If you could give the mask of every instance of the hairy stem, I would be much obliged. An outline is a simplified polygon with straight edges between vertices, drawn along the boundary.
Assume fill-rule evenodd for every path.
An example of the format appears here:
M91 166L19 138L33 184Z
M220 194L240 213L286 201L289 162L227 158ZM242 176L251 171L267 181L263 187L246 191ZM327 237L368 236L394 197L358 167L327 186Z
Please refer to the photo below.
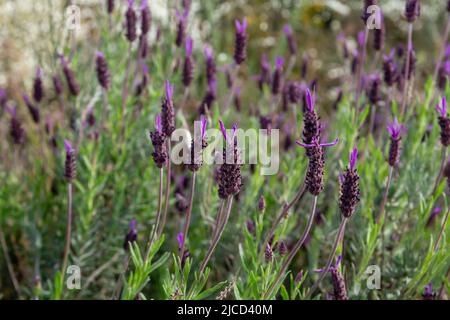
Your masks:
M284 218L286 214L290 209L296 203L302 198L305 193L306 189L306 186L303 182L303 184L292 200L287 205L283 206L282 210L273 223L271 228L265 238L263 244L262 250L263 252L273 234L283 218Z
M345 230L345 228L348 218L344 217L341 222L337 236L329 256L325 267L320 274L319 278L317 280L309 291L305 298L306 299L310 299L311 297L317 289L327 273L328 272L331 265L341 239L343 239Z
M308 236L311 230L313 224L316 211L317 200L317 196L314 196L311 212L309 216L307 224L305 229L301 237L297 242L289 254L287 258L284 262L275 280L264 295L265 299L271 296L273 291L278 284L281 279L292 261L297 253L304 243Z
M442 157L439 171L434 184L433 190L431 195L434 195L439 185L444 169L446 163L447 153L447 149L444 145L442 148Z
M222 221L223 210L224 210L226 200L221 200L221 202L216 218L215 224L213 229L212 238L213 240L216 236L220 226L220 222Z
M68 186L67 197L68 195L67 218L66 231L65 240L65 244L63 256L63 260L62 267L61 271L62 279L64 279L64 274L65 274L68 262L68 257L70 252L71 238L72 220L73 218L72 209L73 187L72 182L68 182Z
M407 95L408 87L409 83L408 78L410 71L410 60L412 48L412 42L413 24L409 22L408 31L408 37L406 59L405 72L404 76L405 76L403 91L402 96L402 104L401 108L400 117L403 118L405 111L407 99Z
M164 200L164 210L162 216L161 224L159 228L158 234L158 238L162 233L163 232L167 217L170 190L171 168L171 143L170 138L168 138L166 144L167 142L167 150L169 158L167 164L167 171L166 184Z
M210 259L214 250L218 243L220 239L226 225L230 215L233 200L233 196L229 196L227 200L226 210L225 211L225 215L222 224L220 225L215 238L211 244L203 261L201 264L200 268L199 275L203 274L204 270L205 270L206 266Z
M191 215L193 203L193 199L195 190L196 172L193 172L192 176L191 191L189 201L188 210L187 208L186 218L183 231L183 237L182 244L180 250L180 260L181 262L185 252L185 245L188 233L189 225L190 225Z

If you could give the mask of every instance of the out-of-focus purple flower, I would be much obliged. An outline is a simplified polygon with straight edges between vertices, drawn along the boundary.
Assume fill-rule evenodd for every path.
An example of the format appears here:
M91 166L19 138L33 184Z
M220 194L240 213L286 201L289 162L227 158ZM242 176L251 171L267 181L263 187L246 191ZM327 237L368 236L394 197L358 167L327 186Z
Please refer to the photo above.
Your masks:
M410 57L409 58L409 64L408 73L406 76L406 64L407 60L405 56L405 58L402 71L403 76L408 78L409 80L414 73L415 72L416 58L415 50L412 48L409 52Z
M265 250L265 259L266 263L268 263L272 262L273 258L273 252L271 247L267 242Z
M447 107L446 98L443 96L441 100L440 104L437 104L436 109L440 114L439 118L438 119L439 125L441 129L441 142L444 147L446 147L450 145L450 120L447 115Z
M214 54L213 50L210 46L206 46L204 49L204 53L206 60L206 76L208 83L211 81L216 79L216 66L214 58Z
M283 31L285 34L286 35L289 48L290 54L294 56L297 54L297 45L295 41L292 29L290 25L286 24L283 28Z
M14 144L18 145L22 145L25 143L26 137L25 130L24 130L21 122L17 116L17 107L15 106L9 107L11 106L5 106L5 110L11 115L10 128L10 135Z
M440 114L441 117L447 117L447 104L446 99L443 95L441 98L440 104L439 102L436 106L436 109Z
M450 75L450 61L448 60L444 61L446 62L441 63L438 70L438 87L443 91L444 91L448 82Z
M145 35L149 32L151 23L151 14L150 10L148 6L148 0L142 0L140 8L141 14L141 31L143 35Z
M172 133L175 129L175 115L173 103L172 99L174 91L174 84L170 85L169 81L166 79L165 85L165 89L166 95L163 101L162 106L162 110L161 114L162 120L162 129L164 133L167 137L170 137Z
M392 49L389 55L384 55L383 58L383 70L384 82L390 87L394 85L397 80L398 74L398 69L397 65L394 60L395 51L396 50Z
M113 13L115 5L114 0L106 0L107 4L107 10L108 14L112 15L111 14Z
M391 138L397 140L400 138L400 134L403 127L399 122L397 118L395 118L394 122L393 122L387 126L387 130L390 135Z
M248 232L253 236L255 236L255 225L253 221L254 220L248 219L246 222L246 227Z
M28 109L32 118L35 123L39 123L40 121L40 114L39 110L32 102L28 96L29 95L23 94L22 97L24 101L24 102Z
M152 153L153 160L158 168L161 168L166 165L168 158L167 150L165 142L166 141L166 137L163 131L163 127L161 117L159 114L155 118L155 131L150 132L150 138L152 142L154 150Z
M305 79L308 71L309 57L307 53L306 52L303 56L302 60L301 71L301 76L304 80Z
M185 87L189 87L193 79L193 68L194 68L193 64L192 53L193 45L193 41L191 37L186 38L185 51L185 57L184 61L182 79L183 77L183 83Z
M44 91L42 78L43 74L42 68L38 67L36 71L36 73L33 84L33 98L35 102L40 103L44 96Z
M236 33L235 34L235 48L234 57L235 63L239 65L243 63L246 59L247 35L246 28L247 30L247 19L245 16L242 22L242 24L239 20L235 20Z
M129 231L125 237L124 243L123 248L124 246L124 250L128 251L130 246L131 245L137 241L137 235L138 237L137 228L137 223L136 219L133 218L130 222L129 227Z
M264 84L270 84L270 63L268 59L266 54L262 54L260 60L260 74L258 77L258 81L259 89L262 90Z
M53 87L54 85L54 90L57 96L59 96L62 94L63 94L64 89L63 86L61 79L58 74L54 74L52 77Z
M372 105L376 105L381 99L381 79L380 74L376 73L369 76L367 90L367 95Z
M258 209L260 212L264 212L266 206L266 202L265 199L263 195L261 195L258 201Z
M407 0L405 6L405 10L404 14L406 19L409 23L413 23L418 17L420 17L421 8L420 7L420 1L418 0Z
M70 92L73 96L77 96L78 95L80 91L80 87L75 77L75 75L71 68L69 66L63 55L60 55L60 59L62 67L63 67L63 71L66 81L68 87Z
M134 0L128 0L128 7L125 14L126 26L126 37L129 42L134 42L137 36L136 25L137 20L136 13L133 7L134 3Z
M434 300L435 298L435 294L433 293L432 284L433 283L429 283L429 284L425 286L424 291L422 295L423 300Z
M374 33L373 42L375 52L376 51L382 51L384 47L385 39L385 31L384 16L380 8L379 12L380 18L379 16L380 22L380 28L375 28Z
M180 48L185 41L185 36L187 24L187 20L189 12L186 8L181 14L177 9L176 12L176 16L178 20L177 27L176 46Z
M275 60L275 69L273 73L272 80L272 94L277 95L280 91L282 83L282 70L284 62L283 58L279 56L277 56Z
M96 54L96 69L97 77L98 81L102 87L106 90L110 89L109 88L110 82L110 77L108 65L104 55L101 51L97 51Z

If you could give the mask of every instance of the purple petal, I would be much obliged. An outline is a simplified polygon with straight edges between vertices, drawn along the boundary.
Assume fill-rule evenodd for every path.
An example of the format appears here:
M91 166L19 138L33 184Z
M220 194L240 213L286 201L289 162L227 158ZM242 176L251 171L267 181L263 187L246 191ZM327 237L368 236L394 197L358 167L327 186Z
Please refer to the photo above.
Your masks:
M204 51L205 57L209 60L211 60L213 57L213 49L209 46L205 46Z
M353 170L355 169L353 168L355 168L358 156L358 151L356 147L352 150L350 157L350 169Z
M207 120L202 114L200 118L202 126L201 129L202 138L204 138L206 133L207 121Z
M283 31L287 36L291 36L292 34L292 27L291 29L290 25L286 24L285 26L284 24Z
M159 114L157 114L155 118L155 127L157 131L161 133L162 132L161 115Z
M130 230L132 230L134 232L138 231L137 230L137 221L134 217L133 219L131 219L129 226Z
M284 61L283 57L277 56L275 60L275 64L277 69L281 69L283 67Z
M224 125L222 120L219 120L220 128L220 129L225 140L226 141L227 141L226 130L225 126Z
M172 84L171 86L168 80L167 79L165 83L166 97L169 101L170 100L172 99L174 89L174 85Z
M64 145L65 147L66 153L68 153L74 150L73 149L71 142L69 140L65 139L64 141Z
M128 0L128 6L131 7L134 5L134 0Z
M178 248L179 247L181 249L184 243L183 233L181 232L180 231L177 235Z
M311 112L313 112L315 104L315 92L311 93L308 87L306 90L306 99L308 110Z
M191 56L192 52L193 44L193 39L190 37L189 36L186 40L185 46L186 52L186 56Z
M142 10L146 9L148 6L148 0L142 0L140 8Z

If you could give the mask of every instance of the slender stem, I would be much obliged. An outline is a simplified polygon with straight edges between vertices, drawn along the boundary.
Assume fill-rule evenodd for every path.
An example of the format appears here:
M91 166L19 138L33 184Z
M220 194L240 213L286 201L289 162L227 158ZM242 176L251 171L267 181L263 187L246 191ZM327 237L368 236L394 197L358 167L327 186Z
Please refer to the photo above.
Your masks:
M382 220L384 220L385 212L385 206L387 202L387 199L389 191L392 178L393 174L393 171L394 167L390 166L388 177L386 184L383 200L380 207L380 211L377 217L377 219L376 221L378 225L381 221Z
M126 104L129 91L128 80L129 80L129 76L132 60L132 44L130 41L128 49L128 55L127 59L128 59L123 82L122 95L122 129L124 132L125 120L125 116Z
M158 205L155 224L152 231L151 232L147 246L147 252L146 250L145 260L147 260L149 255L151 246L153 242L159 223L161 216L163 189L163 178L164 174L163 167L161 167L160 170L160 174L159 179L160 183L159 184Z
M309 216L307 224L305 229L301 237L297 242L284 262L280 270L277 275L276 279L272 283L271 285L264 295L265 299L271 296L273 291L278 284L281 279L292 261L299 250L302 246L309 235L313 224L316 211L317 200L317 196L314 196L311 212Z
M14 272L14 268L12 262L10 258L9 252L6 240L2 229L0 225L0 242L4 255L7 267L11 280L12 283L18 297L20 297L20 288L19 283L16 276Z
M376 105L372 104L370 105L371 109L369 127L369 135L373 135L374 133L375 122L376 114Z
M213 239L215 239L216 236L220 226L220 222L222 221L222 216L225 205L226 200L221 200L221 202L216 218L215 224L213 229L212 238Z
M407 53L406 59L405 72L404 76L405 76L403 91L402 96L401 116L401 118L403 118L405 111L407 99L408 83L409 83L408 79L410 71L410 62L412 47L412 42L413 24L409 22L408 31Z
M233 200L233 196L229 196L227 200L227 204L224 219L222 224L219 228L217 234L215 238L211 244L203 261L200 268L199 275L203 274L205 268L211 257L213 252L219 241L226 225L230 214Z
M285 73L284 74L284 78L287 79L288 79L295 65L296 60L296 56L295 55L291 55L289 59L288 67L287 68Z
M306 186L303 182L303 184L297 193L288 205L283 206L283 207L280 213L275 220L265 238L262 248L263 252L273 234L283 218L284 218L286 214L294 204L301 199L305 193L306 189Z
M166 222L168 209L169 196L170 192L171 166L171 142L169 138L168 138L166 144L167 142L167 150L169 157L167 165L167 171L166 184L164 200L164 209L162 217L161 224L158 231L158 238L162 233Z
M193 172L192 177L191 191L188 208L186 216L186 220L184 225L182 243L180 250L180 260L181 262L185 252L185 245L188 233L189 225L190 225L191 215L193 203L193 199L195 190L196 172Z
M432 195L435 193L439 185L444 169L446 162L447 149L444 145L442 151L442 156L441 163L438 175L434 184Z
M100 126L104 125L103 124L104 119L105 120L109 110L108 95L108 91L107 93L106 89L102 88L102 95L103 109L101 113Z
M438 59L436 64L434 73L433 77L433 81L436 82L438 74L442 61L443 60L447 44L449 34L450 30L450 15L448 15L447 22L442 41Z
M231 104L234 98L237 85L236 86L237 81L237 77L239 70L240 65L235 65L234 70L234 72L232 76L232 86L230 90L230 94L228 95L228 99L227 99L223 108L223 112L227 110Z
M68 195L67 217L66 234L65 239L65 243L61 273L62 279L64 279L64 274L65 274L68 262L68 258L70 251L71 239L72 217L73 219L72 209L73 187L72 182L68 182L68 190L67 197Z
M434 246L434 251L437 252L439 248L439 245L440 243L447 224L448 219L450 211L450 208L448 208L443 222L442 221L442 225Z
M344 237L345 228L348 218L344 217L341 222L338 233L331 252L329 256L325 267L322 271L318 279L309 291L305 298L310 299L312 295L317 289L323 279L329 270L330 267L337 250L338 246L340 242L340 239Z
M121 277L125 275L128 269L130 262L130 260L131 258L129 253L127 253L124 259L123 264L123 270L118 279L114 290L113 293L112 299L120 299L120 297L122 289L122 281Z

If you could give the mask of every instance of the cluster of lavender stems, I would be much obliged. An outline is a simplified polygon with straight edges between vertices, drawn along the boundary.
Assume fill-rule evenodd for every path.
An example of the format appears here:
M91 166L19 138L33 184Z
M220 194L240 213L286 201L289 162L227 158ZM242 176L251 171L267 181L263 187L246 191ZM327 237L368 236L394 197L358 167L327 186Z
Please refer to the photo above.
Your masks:
M309 235L315 218L318 195L323 191L324 159L324 148L336 145L339 139L337 139L331 143L320 143L320 124L315 113L315 93L311 93L308 88L306 93L307 109L307 115L304 119L305 125L303 136L303 142L297 142L297 144L306 149L306 155L309 159L308 167L304 185L306 189L313 195L313 201L311 211L306 226L302 235L292 249L281 267L274 280L263 296L266 298L271 296L274 290L279 284L287 269L297 253L305 242ZM272 236L272 229L268 235L269 240ZM313 119L310 124L308 120L312 118ZM265 242L266 247L270 244Z

